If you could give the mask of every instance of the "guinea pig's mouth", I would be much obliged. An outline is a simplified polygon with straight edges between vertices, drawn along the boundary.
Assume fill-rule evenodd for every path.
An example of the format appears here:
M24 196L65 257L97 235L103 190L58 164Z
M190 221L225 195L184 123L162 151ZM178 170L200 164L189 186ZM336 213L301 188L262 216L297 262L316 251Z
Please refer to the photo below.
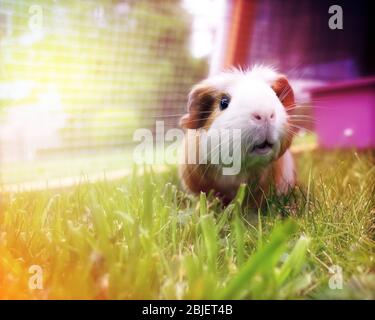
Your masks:
M274 144L269 142L266 138L262 143L255 144L252 150L252 153L260 155L265 155L267 154L271 151Z

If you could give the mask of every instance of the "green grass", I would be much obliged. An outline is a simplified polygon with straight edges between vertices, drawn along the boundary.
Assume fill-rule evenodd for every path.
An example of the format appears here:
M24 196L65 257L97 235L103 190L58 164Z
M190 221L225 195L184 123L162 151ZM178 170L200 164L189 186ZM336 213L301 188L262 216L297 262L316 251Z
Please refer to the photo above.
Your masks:
M104 298L127 299L145 298L156 299L293 299L336 298L375 299L374 223L375 209L375 153L331 152L314 151L297 156L300 185L287 197L270 196L264 209L257 211L243 205L247 187L241 187L236 198L226 209L211 195L191 196L181 190L175 167L163 172L134 170L131 176L115 182L105 181L93 184L84 184L68 189L2 195L0 213L0 298ZM41 265L43 272L43 290L28 289L29 274L28 270L31 265ZM328 285L332 276L329 269L334 265L339 266L343 273L343 289L331 290Z

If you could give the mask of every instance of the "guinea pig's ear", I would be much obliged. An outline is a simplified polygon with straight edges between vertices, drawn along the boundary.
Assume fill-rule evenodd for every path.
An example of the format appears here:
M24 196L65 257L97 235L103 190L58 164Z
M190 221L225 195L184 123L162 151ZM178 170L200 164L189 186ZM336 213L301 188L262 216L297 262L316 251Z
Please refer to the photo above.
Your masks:
M285 108L288 113L288 109L294 109L295 102L294 97L294 93L286 77L280 74L277 79L273 83L271 86L274 91ZM285 151L290 147L292 140L294 134L298 132L298 126L292 125L287 131L286 135L281 144L279 153L279 157L284 154ZM293 121L289 120L288 121L291 125Z
M212 106L215 100L215 94L217 90L211 85L203 82L193 87L189 94L187 107L188 113L183 116L180 120L180 126L187 129L197 129L202 127L206 121L209 116L212 109Z
M271 86L272 88L275 92L279 99L287 110L295 105L294 93L287 79L284 75L279 75L277 79L275 80Z

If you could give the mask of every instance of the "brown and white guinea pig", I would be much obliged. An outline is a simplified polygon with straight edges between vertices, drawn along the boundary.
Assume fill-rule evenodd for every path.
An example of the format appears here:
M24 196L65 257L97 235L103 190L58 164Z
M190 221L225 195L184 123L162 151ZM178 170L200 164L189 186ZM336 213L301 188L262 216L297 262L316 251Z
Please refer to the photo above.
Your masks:
M190 148L191 140L186 139L186 130L184 143L185 149L185 160L180 167L180 174L185 188L194 193L214 191L225 203L229 203L235 196L239 185L245 182L249 187L255 204L259 205L263 195L270 191L271 187L276 190L278 194L284 194L294 187L296 182L295 165L289 148L297 127L293 125L293 117L290 117L295 104L293 91L286 77L277 73L274 69L262 66L257 66L247 71L234 69L206 79L193 87L189 95L188 104L188 113L181 118L180 125L185 129L200 129L195 139L199 140L202 132L208 133L214 129L241 129L241 169L236 175L223 175L220 164L212 164L208 158L208 164L189 164L187 160ZM198 155L200 150L194 150Z

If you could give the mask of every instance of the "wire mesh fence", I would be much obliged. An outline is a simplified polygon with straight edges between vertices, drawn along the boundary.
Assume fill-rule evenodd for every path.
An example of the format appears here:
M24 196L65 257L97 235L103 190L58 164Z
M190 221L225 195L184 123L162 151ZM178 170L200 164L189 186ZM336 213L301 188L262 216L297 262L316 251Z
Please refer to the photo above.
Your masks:
M191 85L207 73L207 60L193 57L190 48L192 18L180 1L106 1L102 0L88 1L53 1L41 0L34 3L24 0L0 0L0 156L2 175L8 168L7 163L13 164L53 158L62 159L80 155L107 154L131 145L133 132L137 128L152 128L158 118L164 120L167 127L176 126L179 117L185 109L187 93Z

